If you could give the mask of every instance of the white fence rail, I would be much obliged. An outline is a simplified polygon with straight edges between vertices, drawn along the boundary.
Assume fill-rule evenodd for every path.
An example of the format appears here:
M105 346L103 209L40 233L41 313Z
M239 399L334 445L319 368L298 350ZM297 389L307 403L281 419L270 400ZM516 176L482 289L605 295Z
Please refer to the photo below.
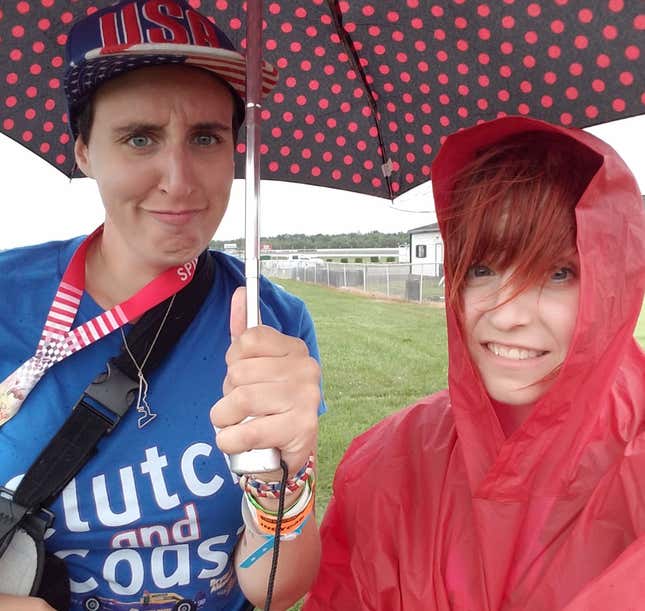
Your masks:
M304 260L262 260L260 269L264 275L277 279L289 279L332 287L358 290L365 293L417 302L432 301L443 301L444 295L443 287L442 268L440 264L385 264L331 263L323 263Z

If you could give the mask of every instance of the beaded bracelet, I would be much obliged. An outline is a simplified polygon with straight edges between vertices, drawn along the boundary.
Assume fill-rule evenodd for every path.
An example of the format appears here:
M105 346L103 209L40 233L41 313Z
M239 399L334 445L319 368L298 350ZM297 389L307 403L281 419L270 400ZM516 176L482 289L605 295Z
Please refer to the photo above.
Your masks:
M281 486L281 481L267 482L259 479L253 474L243 474L239 480L239 484L243 490L257 498L279 498ZM291 478L287 479L286 485L285 496L293 494L301 489L305 483L314 474L314 455L310 454L306 464Z
M315 496L315 482L311 479L305 483L305 491L291 508L283 513L281 529L281 538L289 541L291 535L296 532L303 523L306 517L313 511ZM247 526L251 525L253 531L264 536L272 536L276 534L277 520L277 513L267 510L258 503L252 495L247 493L243 496L249 511L242 514L244 518L251 517L250 521L244 520Z

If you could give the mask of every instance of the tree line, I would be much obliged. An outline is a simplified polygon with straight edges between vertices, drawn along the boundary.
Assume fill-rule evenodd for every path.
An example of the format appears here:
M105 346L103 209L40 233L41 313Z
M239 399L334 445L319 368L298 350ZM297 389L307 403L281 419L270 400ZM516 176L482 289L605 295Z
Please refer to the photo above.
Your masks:
M273 250L302 250L332 248L389 248L396 247L409 241L407 232L389 233L384 233L377 231L373 231L366 233L346 233L330 235L324 234L307 235L303 234L282 234L270 237L264 237L260 240L262 245L269 244ZM236 240L213 240L210 244L211 248L219 250L224 249L224 244L236 244L237 248L244 249L244 239L240 238Z

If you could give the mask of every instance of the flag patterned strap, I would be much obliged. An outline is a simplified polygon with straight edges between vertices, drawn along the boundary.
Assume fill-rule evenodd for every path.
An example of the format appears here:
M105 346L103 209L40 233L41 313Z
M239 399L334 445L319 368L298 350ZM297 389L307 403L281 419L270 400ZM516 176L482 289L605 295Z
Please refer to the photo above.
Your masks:
M277 481L271 482L267 482L257 478L257 476L252 474L245 474L240 476L239 484L242 489L256 497L261 498L279 498L281 486L281 482ZM314 455L310 454L306 464L291 478L287 479L285 495L288 496L298 491L304 486L308 479L312 477L314 472Z

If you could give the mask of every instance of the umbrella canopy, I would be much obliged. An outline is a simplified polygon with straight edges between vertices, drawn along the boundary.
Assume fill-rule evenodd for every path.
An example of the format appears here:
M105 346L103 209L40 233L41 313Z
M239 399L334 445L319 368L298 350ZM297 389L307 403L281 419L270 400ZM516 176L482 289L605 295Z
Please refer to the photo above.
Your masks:
M558 124L583 127L645 113L645 68L641 50L645 18L642 3L622 0L549 0L535 1L398 0L358 1L314 0L298 3L282 0L269 0L265 3L263 40L265 58L280 69L280 81L263 107L261 178L305 183L348 190L393 199L429 179L431 162L448 132L506 114L528 115ZM74 18L110 4L109 0L4 0L0 9L0 129L69 176L75 170L62 86L65 34ZM238 47L245 48L245 3L228 0L191 0L191 5L212 17ZM244 138L240 138L238 177L244 176Z

